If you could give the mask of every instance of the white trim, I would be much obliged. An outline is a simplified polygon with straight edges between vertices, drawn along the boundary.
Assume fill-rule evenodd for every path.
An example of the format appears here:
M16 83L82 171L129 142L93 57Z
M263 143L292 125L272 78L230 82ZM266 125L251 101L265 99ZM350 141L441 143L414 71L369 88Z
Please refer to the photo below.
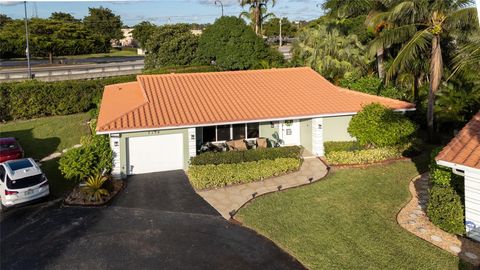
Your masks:
M158 130L180 129L209 126L226 125L240 124L244 123L267 122L273 122L287 120L298 120L314 118L332 117L339 116L348 116L357 114L359 112L347 112L343 113L323 114L316 115L294 116L290 117L276 118L271 118L250 120L246 120L226 122L207 123L190 125L176 126L156 127L150 128L128 129L121 130L101 131L97 131L97 134L126 133L141 132L147 131ZM408 109L401 109L393 110L398 112L415 111L415 108Z
M437 160L436 162L439 166L440 165L452 168L454 170L470 171L475 173L480 174L480 169L470 167L459 164L457 164L441 160Z

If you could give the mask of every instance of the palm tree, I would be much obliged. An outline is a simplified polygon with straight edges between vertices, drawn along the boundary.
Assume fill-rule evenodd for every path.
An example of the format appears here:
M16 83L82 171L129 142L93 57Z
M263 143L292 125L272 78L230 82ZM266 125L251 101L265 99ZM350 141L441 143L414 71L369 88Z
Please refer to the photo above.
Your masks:
M329 32L326 25L319 25L312 28L305 28L299 33L297 42L295 42L293 50L295 60L299 61L301 65L306 65L311 67L328 79L338 82L340 78L356 75L361 75L366 72L367 66L370 61L366 55L365 48L355 35L342 36L336 28Z
M462 31L470 30L474 28L476 24L476 9L471 6L472 0L412 0L408 1L404 0L397 3L389 10L378 16L388 23L389 32L376 39L372 46L372 50L376 49L380 46L384 48L394 44L404 44L393 61L387 72L387 80L391 79L400 72L411 68L416 59L422 58L425 54L429 53L429 87L427 111L427 124L431 140L433 138L434 126L434 108L435 96L442 80L443 74L442 40L447 41L446 37L454 37L460 35Z
M247 18L251 23L251 25L254 31L256 30L255 17L256 15L255 8L250 6L249 11L245 11L241 12L239 17L242 18ZM276 16L272 13L267 13L267 11L266 7L262 7L261 10L260 15L261 13L260 23L261 21L260 26L259 33L256 34L262 33L262 26L264 21L272 17L274 17Z
M257 35L261 34L260 33L262 22L262 12L265 12L269 0L239 0L240 4L242 7L247 6L249 6L249 8L253 16L252 15L253 20L254 30ZM275 6L276 0L271 0L272 6L273 8L274 4Z

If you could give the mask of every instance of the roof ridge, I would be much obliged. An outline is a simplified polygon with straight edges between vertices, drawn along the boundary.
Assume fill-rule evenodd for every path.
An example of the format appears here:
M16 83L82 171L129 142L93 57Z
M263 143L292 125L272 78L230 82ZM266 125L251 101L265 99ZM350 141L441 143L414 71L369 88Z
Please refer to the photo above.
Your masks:
M176 72L161 74L141 74L137 75L137 79L147 77L145 78L153 77L176 76L203 76L207 74L209 75L212 74L230 74L235 73L233 74L250 73L275 72L289 70L295 70L308 69L313 70L309 67L286 67L282 68L273 68L265 69L243 70L234 70L218 71L214 71L208 72L208 71L185 73L174 73Z

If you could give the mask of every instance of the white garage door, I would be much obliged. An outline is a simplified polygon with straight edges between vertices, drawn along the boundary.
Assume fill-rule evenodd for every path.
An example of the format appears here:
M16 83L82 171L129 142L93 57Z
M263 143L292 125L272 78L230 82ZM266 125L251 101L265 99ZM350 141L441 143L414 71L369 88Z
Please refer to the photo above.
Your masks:
M168 135L164 135L140 137L134 137L128 138L127 153L127 171L128 175L163 171L183 169L183 134L170 134Z

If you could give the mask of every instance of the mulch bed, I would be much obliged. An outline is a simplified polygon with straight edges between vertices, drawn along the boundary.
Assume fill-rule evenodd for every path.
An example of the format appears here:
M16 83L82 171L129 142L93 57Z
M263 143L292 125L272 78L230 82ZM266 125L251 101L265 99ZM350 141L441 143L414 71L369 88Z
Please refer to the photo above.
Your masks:
M107 188L109 192L109 196L104 196L101 201L97 202L92 202L85 199L78 184L67 196L64 200L64 204L71 206L102 206L109 202L113 198L124 188L125 182L122 180L112 179L107 180L110 182Z

